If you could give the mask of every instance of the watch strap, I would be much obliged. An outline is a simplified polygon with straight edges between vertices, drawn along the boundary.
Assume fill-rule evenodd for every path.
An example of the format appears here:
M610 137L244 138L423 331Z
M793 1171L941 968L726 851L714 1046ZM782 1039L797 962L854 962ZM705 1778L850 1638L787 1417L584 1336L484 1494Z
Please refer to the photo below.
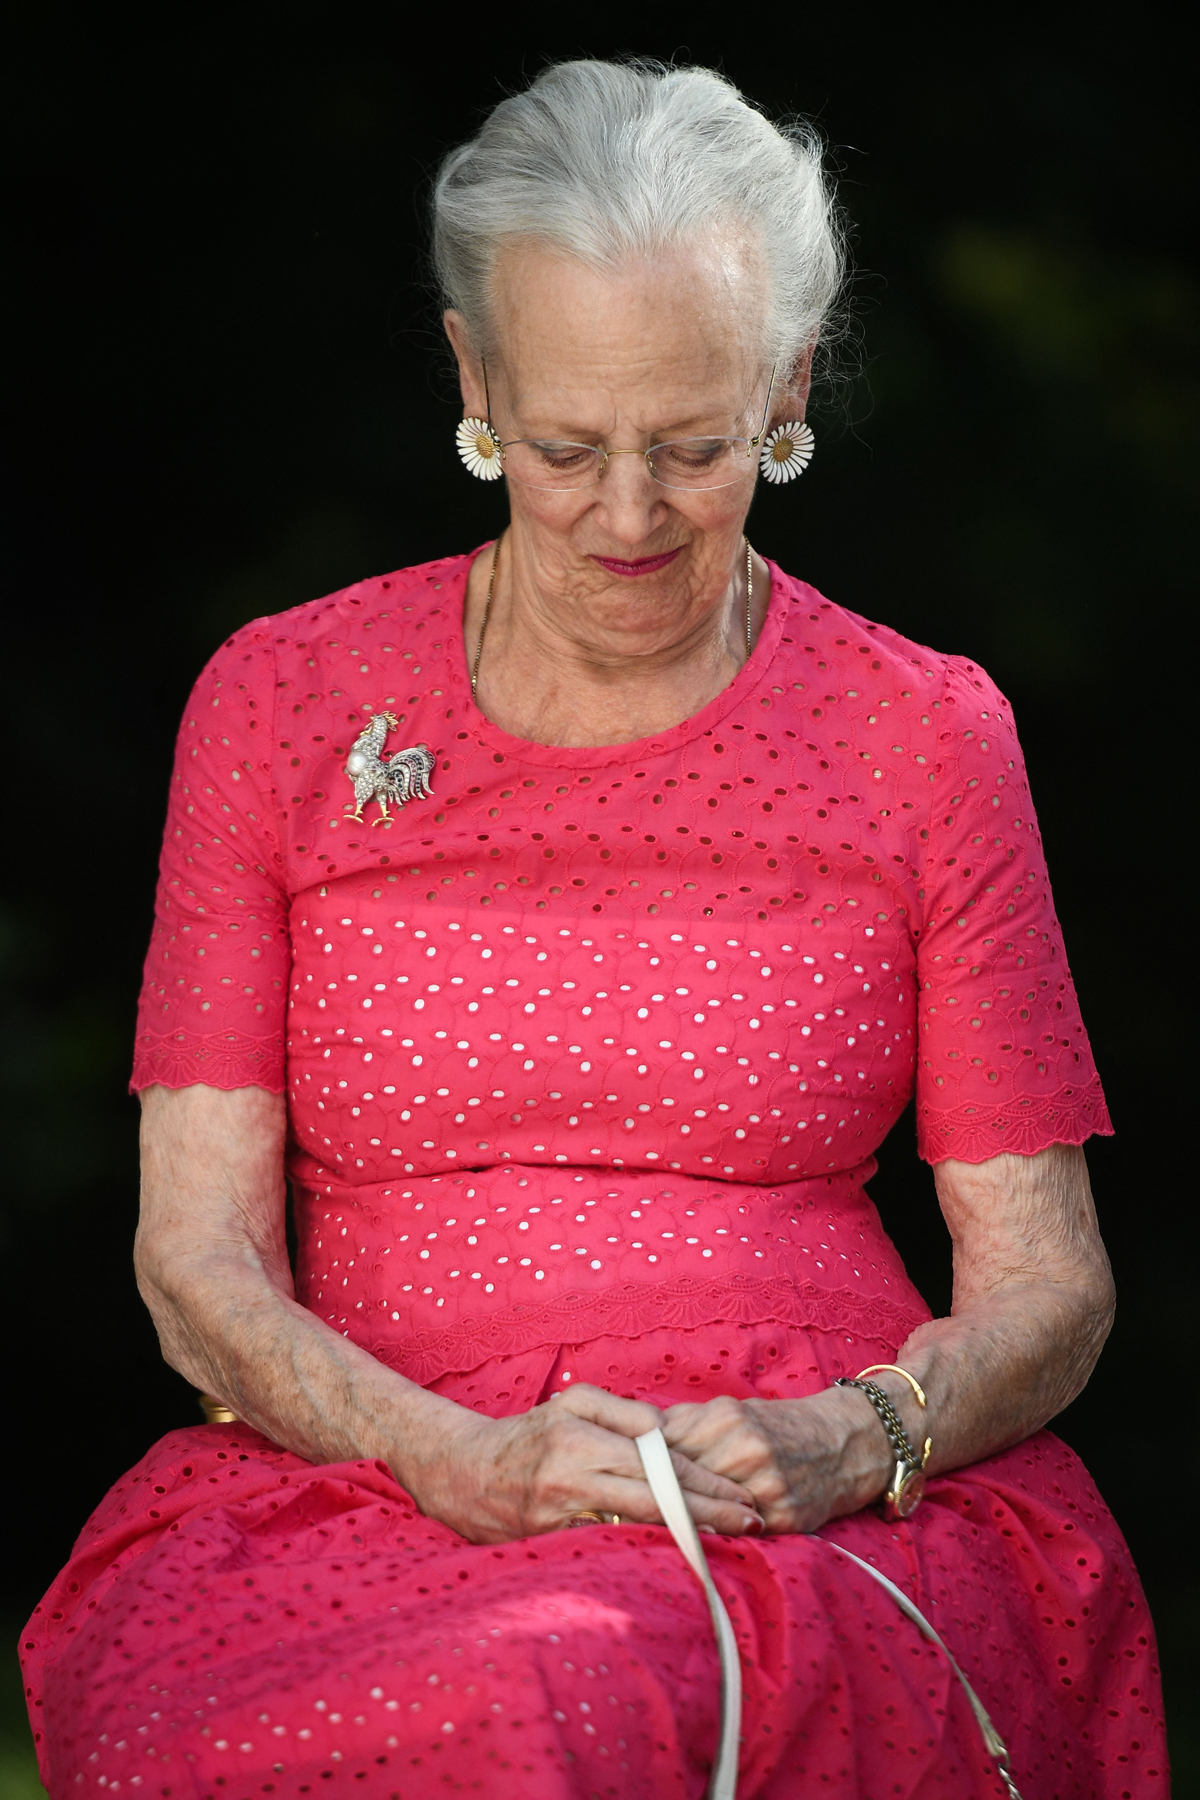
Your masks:
M860 1377L852 1378L837 1378L834 1385L855 1388L862 1392L872 1405L879 1417L897 1460L915 1469L923 1467L922 1458L916 1454L908 1439L899 1416L886 1394L878 1384Z

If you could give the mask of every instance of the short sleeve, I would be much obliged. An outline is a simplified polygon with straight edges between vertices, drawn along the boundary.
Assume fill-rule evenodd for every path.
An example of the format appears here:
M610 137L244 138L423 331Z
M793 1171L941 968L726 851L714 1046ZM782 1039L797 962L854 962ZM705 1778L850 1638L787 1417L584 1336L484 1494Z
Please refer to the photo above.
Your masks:
M273 778L275 679L274 647L265 621L258 621L234 635L205 668L188 701L177 744L155 906L155 918L140 1001L132 1087L206 1085L227 1089L251 1085L284 1091L284 1035L290 955L288 900Z
M962 659L951 659L940 704L938 761L926 842L921 921L917 939L918 1037L916 1091L920 1153L930 1163L952 1158L977 1163L1006 1150L1031 1155L1055 1143L1081 1144L1092 1133L1112 1130L1066 959L1023 760L1008 703L982 671Z

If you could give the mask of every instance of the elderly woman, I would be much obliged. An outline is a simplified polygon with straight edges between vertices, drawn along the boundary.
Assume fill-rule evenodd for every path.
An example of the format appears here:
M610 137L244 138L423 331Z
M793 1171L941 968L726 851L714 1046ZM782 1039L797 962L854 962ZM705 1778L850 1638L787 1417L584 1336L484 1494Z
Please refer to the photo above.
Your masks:
M201 675L182 722L136 1053L146 1164L136 1270L169 1363L217 1402L212 1423L170 1433L104 1500L24 1639L46 1782L53 1797L130 1787L157 1796L687 1796L705 1791L721 1721L718 1655L703 1592L666 1529L635 1440L660 1426L736 1635L744 1691L738 1793L749 1796L1124 1795L1166 1792L1151 1626L1122 1538L1075 1456L1042 1428L1087 1382L1114 1304L1080 1145L1109 1123L1066 964L1010 708L980 668L855 616L756 554L743 535L757 477L792 478L812 453L804 416L812 356L837 295L840 253L813 139L776 129L713 73L578 62L548 69L446 161L435 194L435 246L465 406L458 444L470 471L507 478L512 521L494 546L368 581L236 632ZM954 1246L954 1312L932 1320L866 1197L876 1149L915 1089L920 1136ZM944 1651L953 1653L1009 1748L1007 1787ZM933 1644L870 1573L886 1575L941 1635ZM289 1181L298 1243L292 1271L284 1230Z

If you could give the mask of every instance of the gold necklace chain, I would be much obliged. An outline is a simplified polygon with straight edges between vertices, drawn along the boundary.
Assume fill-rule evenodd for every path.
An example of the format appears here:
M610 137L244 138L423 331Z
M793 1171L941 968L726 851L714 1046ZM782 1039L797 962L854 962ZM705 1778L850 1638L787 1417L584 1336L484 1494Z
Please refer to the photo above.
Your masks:
M500 549L504 534L497 537L492 559L487 594L470 679L471 693L475 697L483 646L492 604ZM753 587L752 550L746 537L746 583L747 593L745 627L747 660L752 653L753 647L752 613Z
M493 554L486 599L470 680L472 696L475 696L483 644L491 609L501 543L505 534L501 533L497 538Z
M753 651L752 624L753 578L752 563L752 550L746 537L746 577L747 593L746 616L746 642L747 660Z

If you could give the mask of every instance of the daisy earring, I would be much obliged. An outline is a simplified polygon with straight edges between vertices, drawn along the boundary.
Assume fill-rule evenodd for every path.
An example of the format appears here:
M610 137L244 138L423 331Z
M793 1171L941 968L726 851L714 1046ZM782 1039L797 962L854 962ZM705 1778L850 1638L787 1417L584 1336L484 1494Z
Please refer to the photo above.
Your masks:
M798 421L792 421L779 426L766 437L760 456L760 472L771 483L780 484L789 482L803 473L812 458L815 442L813 432L808 425Z
M499 478L503 472L502 463L502 445L490 422L476 417L467 417L461 421L456 430L456 443L459 455L469 472L482 480L489 481Z

